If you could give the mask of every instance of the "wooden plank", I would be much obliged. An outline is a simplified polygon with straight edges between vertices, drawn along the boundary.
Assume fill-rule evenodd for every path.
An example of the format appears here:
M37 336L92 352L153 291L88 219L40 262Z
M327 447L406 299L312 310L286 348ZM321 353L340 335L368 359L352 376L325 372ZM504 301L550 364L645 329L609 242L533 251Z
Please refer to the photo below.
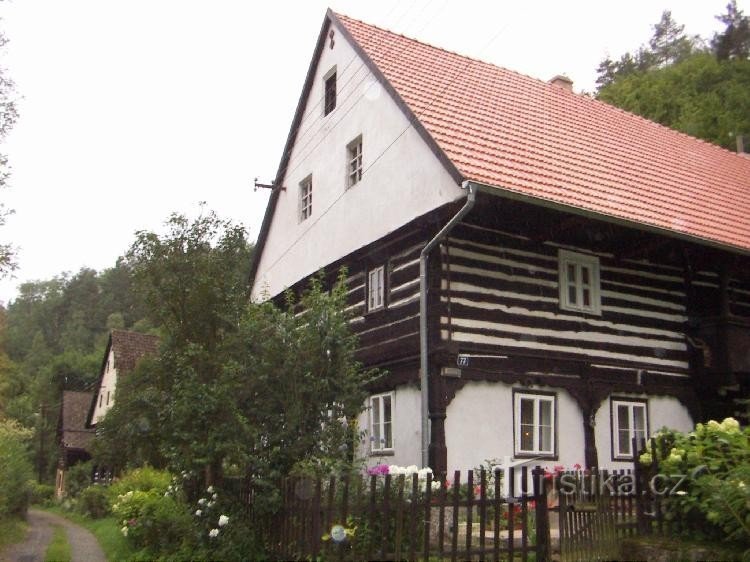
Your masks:
M396 489L397 487L396 500L395 525L395 542L394 546L395 560L402 560L403 524L404 491L405 483L405 475L402 474L397 477ZM415 497L413 501L417 501Z
M411 491L410 495L409 526L408 530L409 540L407 558L409 560L416 560L417 534L417 528L416 521L419 512L418 508L419 502L416 500L419 496L419 489L418 474L413 474L409 483ZM426 490L425 491L424 501L429 508L429 501L427 501ZM429 487L429 480L426 485Z
M460 491L461 473L457 469L454 473L453 488L453 502L452 525L451 536L452 534L451 549L451 561L456 562L458 551L458 531Z
M386 473L383 490L383 500L380 514L381 526L381 543L379 552L381 561L386 559L386 553L390 552L389 547L391 546L388 540L390 524L390 499L392 476Z
M494 562L499 562L500 558L500 524L501 510L503 506L501 495L500 479L502 472L498 469L494 471L494 496L492 500L494 509L493 514L493 558Z
M423 545L423 558L424 562L430 562L430 545L431 525L432 503L432 474L428 474L426 483L426 487L424 499L424 506ZM416 475L414 475L415 481L416 483ZM441 520L442 518L442 510L441 512ZM443 488L441 485L441 491Z
M474 502L474 475L472 470L469 470L467 474L467 493L466 510L467 514L466 521L466 539L465 543L466 547L466 555L468 556L472 549L473 514Z

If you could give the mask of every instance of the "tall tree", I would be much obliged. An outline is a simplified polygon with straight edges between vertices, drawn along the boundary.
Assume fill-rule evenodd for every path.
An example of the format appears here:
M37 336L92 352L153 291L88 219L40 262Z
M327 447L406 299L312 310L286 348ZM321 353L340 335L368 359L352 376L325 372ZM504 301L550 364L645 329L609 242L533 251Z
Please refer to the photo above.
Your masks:
M723 32L715 34L711 42L711 47L716 56L719 60L738 59L747 59L750 55L750 18L744 15L743 11L738 8L735 0L731 0L726 7L727 13L715 17L727 26Z
M665 10L662 14L660 21L653 26L653 34L649 42L648 56L651 60L651 65L660 68L685 60L692 52L698 39L685 36L684 25L677 24L672 18L671 11Z

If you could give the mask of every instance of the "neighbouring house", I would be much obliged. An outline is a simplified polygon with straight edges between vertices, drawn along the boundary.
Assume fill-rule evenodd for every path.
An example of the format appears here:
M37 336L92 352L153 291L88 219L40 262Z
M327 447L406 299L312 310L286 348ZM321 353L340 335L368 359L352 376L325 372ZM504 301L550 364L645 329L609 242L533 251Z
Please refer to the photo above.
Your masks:
M87 416L93 396L92 392L63 391L57 430L57 437L59 452L55 492L57 498L63 497L66 489L66 475L68 469L79 462L85 462L91 458L89 447L94 436L94 431L86 426Z
M113 330L110 335L103 359L99 378L96 384L92 400L89 404L87 423L89 427L95 427L114 404L116 390L118 378L134 370L140 360L147 356L156 354L160 340L157 336L121 330Z
M491 458L539 458L541 463L624 469L633 458L632 442L666 426L687 431L699 419L736 414L750 384L750 159L573 92L570 80L562 76L546 82L434 47L329 11L323 22L265 214L251 269L253 299L280 298L285 288L300 291L320 268L333 277L342 265L348 268L350 323L360 339L359 359L389 372L374 385L360 424L367 434L361 450L371 464L429 465L439 472L472 468Z

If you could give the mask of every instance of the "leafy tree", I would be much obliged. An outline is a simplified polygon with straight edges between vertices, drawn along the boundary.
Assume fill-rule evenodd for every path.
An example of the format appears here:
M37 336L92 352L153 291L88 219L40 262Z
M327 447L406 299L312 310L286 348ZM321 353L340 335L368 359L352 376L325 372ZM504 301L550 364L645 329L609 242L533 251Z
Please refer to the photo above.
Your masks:
M723 32L715 34L711 42L711 47L718 60L741 59L747 59L750 55L750 19L737 7L736 0L731 0L726 7L727 13L716 17L718 20L725 24L726 28Z
M663 68L622 78L601 89L597 97L602 100L670 127L730 149L734 148L735 136L750 129L750 60L717 61L710 53L697 53L682 62Z

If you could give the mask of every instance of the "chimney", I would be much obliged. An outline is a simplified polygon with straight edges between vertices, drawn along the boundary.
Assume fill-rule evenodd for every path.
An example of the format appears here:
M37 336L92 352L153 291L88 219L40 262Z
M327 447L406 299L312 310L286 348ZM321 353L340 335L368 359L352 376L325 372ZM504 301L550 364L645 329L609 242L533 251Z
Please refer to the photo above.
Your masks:
M746 157L750 157L750 136L746 135L736 135L737 153Z
M562 75L557 75L548 81L551 84L560 87L572 92L573 90L573 82L569 77Z

